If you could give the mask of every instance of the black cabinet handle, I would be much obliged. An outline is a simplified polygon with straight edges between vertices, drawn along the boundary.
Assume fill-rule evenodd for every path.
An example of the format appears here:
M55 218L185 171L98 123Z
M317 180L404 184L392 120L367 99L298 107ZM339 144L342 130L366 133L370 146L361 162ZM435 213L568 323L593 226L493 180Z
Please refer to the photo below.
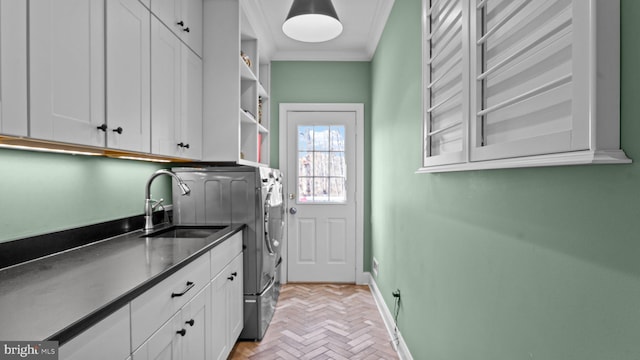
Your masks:
M187 27L183 29L183 31L189 33L190 31L189 27Z
M236 278L233 276L229 276L227 279L231 281L232 281Z
M190 147L190 145L188 144L186 144L182 142L181 142L176 145L179 147L189 149Z
M237 272L235 272L231 273L232 276L236 277L237 276Z
M178 297L180 297L186 294L189 290L193 288L195 284L193 282L189 281L186 284L186 288L180 293L173 293L171 294L171 298Z
M181 330L175 332L178 334L179 334L184 337L186 335L186 331L185 329L181 329Z
M182 27L184 26L184 22L181 20L182 21L178 21L176 24Z
M184 147L184 148L189 149L190 147L190 145L189 144L185 144Z
M185 322L185 324L187 324L193 327L195 322L194 319L192 319L190 320Z
M108 128L106 124L102 124L102 125L97 127L97 129L102 131L105 132L106 132Z
M114 129L111 131L118 133L118 134L122 134L123 132L123 128L121 127L116 128L118 129Z

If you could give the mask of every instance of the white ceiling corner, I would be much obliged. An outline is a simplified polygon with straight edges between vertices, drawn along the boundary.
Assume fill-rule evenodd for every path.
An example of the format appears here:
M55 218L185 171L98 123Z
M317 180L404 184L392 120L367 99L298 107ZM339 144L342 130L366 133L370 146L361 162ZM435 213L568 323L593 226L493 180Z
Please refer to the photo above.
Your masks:
M282 32L281 27L287 15L293 0L244 0L244 10L255 32L260 34L260 47L261 57L272 60L309 61L368 61L372 59L393 6L395 0L333 0L333 4L344 27L344 31L338 38L322 43L302 43L289 38Z

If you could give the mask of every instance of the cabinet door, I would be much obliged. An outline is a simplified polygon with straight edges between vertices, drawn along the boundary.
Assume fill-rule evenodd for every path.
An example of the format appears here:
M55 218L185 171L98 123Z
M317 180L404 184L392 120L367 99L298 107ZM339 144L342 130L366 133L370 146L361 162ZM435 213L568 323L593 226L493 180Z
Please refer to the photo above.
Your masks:
M25 0L0 0L0 120L0 134L19 136L27 136L28 132L27 103L27 8Z
M233 275L234 280L229 282L227 294L228 298L229 334L229 348L231 349L243 329L244 321L243 312L244 308L243 295L243 255L239 254L228 267L228 273Z
M185 46L182 46L182 92L181 97L182 101L181 134L180 143L188 144L188 148L184 146L180 148L182 157L200 160L202 157L202 90L202 60L192 51Z
M109 128L107 132L107 147L142 152L150 152L150 89L150 12L137 0L107 0L107 27L107 123Z
M104 123L105 76L104 67L104 0L39 0L29 2L30 64L30 136L36 138L103 147L105 143L105 133L96 128Z
M162 22L173 32L179 36L182 29L182 26L177 23L183 21L181 13L182 12L182 8L181 4L182 0L151 0L151 10L156 17Z
M183 339L182 354L182 359L197 360L204 360L208 358L210 342L207 340L210 335L210 306L211 298L210 285L208 285L187 304L182 308L182 318L183 326L186 330L186 334Z
M181 0L181 8L182 16L184 19L185 24L181 32L181 38L188 46L200 56L202 56L203 36L203 0Z
M212 334L210 338L212 346L212 354L211 359L218 360L225 360L231 349L229 348L228 315L227 310L229 306L228 301L227 288L228 276L225 268L211 281L211 322Z
M181 44L178 38L156 19L152 17L152 57L151 61L152 73L151 83L153 88L152 97L152 153L169 156L179 156L178 145L180 137L181 97Z
M83 360L87 359L106 360L125 360L130 354L131 349L130 340L129 313L129 306L127 305L65 344L59 348L59 358L62 360Z
M179 311L175 316L168 321L158 330L144 343L133 353L133 360L175 360L180 359L183 336L178 332L183 329L181 313Z

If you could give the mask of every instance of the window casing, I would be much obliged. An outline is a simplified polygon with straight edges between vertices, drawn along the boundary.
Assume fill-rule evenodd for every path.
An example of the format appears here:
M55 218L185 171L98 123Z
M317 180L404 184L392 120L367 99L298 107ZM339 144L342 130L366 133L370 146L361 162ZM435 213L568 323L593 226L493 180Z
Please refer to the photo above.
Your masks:
M455 171L497 168L598 163L626 163L630 162L619 146L619 0L423 0L424 162L419 172Z

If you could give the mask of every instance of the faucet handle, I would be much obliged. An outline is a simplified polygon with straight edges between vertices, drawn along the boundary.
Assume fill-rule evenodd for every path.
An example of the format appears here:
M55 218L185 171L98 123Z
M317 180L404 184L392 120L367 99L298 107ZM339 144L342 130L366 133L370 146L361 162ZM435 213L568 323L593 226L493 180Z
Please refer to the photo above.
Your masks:
M162 197L161 199L157 200L152 200L152 210L155 210L157 207L162 206L163 206L162 204L164 200Z

